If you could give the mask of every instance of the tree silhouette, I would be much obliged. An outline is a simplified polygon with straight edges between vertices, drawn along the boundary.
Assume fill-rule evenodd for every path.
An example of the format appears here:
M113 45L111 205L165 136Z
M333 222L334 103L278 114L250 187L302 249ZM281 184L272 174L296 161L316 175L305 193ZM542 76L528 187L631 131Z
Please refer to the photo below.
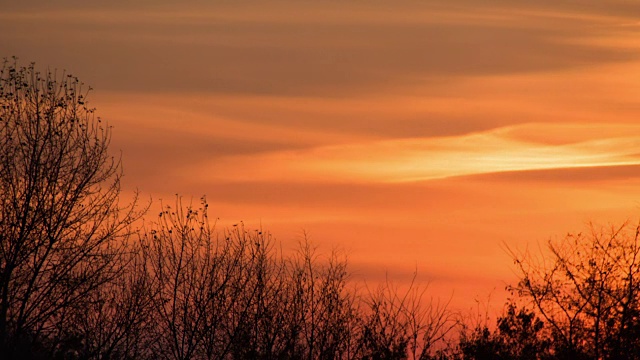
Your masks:
M347 358L357 319L353 305L354 295L345 289L347 276L346 263L333 255L326 264L318 262L311 247L305 242L297 255L285 257L275 249L271 235L264 231L248 231L242 223L217 234L207 217L208 205L203 197L200 207L182 206L179 198L175 207L166 206L142 236L143 254L148 271L154 328L152 338L156 339L149 355L153 358L182 359L206 359L285 358L292 359Z
M459 352L458 357L467 360L534 360L553 359L551 352L551 341L544 328L544 322L536 316L536 312L523 308L518 308L516 304L509 303L504 314L497 319L497 328L492 331L488 326L477 326L469 333L463 328L458 345Z
M261 230L247 230L242 223L217 233L208 220L208 206L204 198L198 207L183 206L179 197L175 206L164 206L155 221L147 226L142 235L142 255L145 266L148 297L151 301L149 338L153 340L145 356L149 358L186 359L427 359L439 341L453 328L454 323L445 304L425 301L417 287L402 293L390 284L363 294L350 282L346 259L335 252L323 260L305 238L298 251L288 256L277 250L269 233Z
M246 229L243 223L218 231L208 217L208 205L204 197L198 206L183 205L179 196L174 207L164 206L153 221L135 223L143 217L134 202L120 205L121 161L108 152L112 129L95 116L87 101L88 90L78 79L70 75L36 71L35 66L19 67L16 60L5 60L0 71L0 358L5 359L324 359L429 359L435 343L443 339L454 325L446 305L422 300L423 293L413 288L404 294L389 284L363 294L350 279L346 258L335 251L322 258L305 238L296 253L285 255L267 231Z
M401 291L388 281L369 292L364 297L364 310L361 315L361 323L360 337L358 343L362 350L362 358L369 359L428 359L437 347L458 324L453 313L448 310L448 303L441 303L433 299L426 299L424 295L427 288L420 289L415 283L415 276L406 292Z
M124 266L120 258L126 251L127 228L138 216L132 205L123 209L119 203L121 168L120 161L109 154L110 128L95 117L87 102L88 91L78 79L70 75L36 71L34 65L19 67L15 58L11 61L5 60L0 71L0 343L5 354L11 355L21 343L28 347L49 341L47 349L61 348L61 340L69 328L67 322L84 309L95 293L122 273Z
M556 357L562 358L625 359L640 359L640 305L640 249L639 228L625 225L600 230L592 225L588 233L570 234L562 241L552 241L548 243L549 255L541 261L526 253L514 255L522 279L512 290L522 297L529 300L546 323L552 333Z
M625 360L640 359L640 227L625 223L619 227L599 228L591 224L587 233L569 234L563 239L549 241L547 250L538 254L510 251L521 278L516 285L507 287L511 292L512 297L507 304L504 314L498 318L494 328L490 328L486 322L470 326L469 322L461 322L457 341L435 354L431 359L450 360L477 360L481 359L510 360L575 360L608 359Z

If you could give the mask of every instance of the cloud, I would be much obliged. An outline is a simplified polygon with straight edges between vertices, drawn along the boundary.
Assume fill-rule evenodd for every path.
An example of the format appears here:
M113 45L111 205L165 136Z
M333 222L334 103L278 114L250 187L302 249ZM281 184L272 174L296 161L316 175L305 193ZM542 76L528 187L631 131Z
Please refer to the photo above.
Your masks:
M503 172L478 175L472 177L480 181L489 181L513 183L534 183L538 184L547 183L565 183L569 184L586 183L596 183L618 181L640 180L640 165L623 165L619 166L614 165L610 166L583 167L540 170L508 171Z
M524 140L518 137L517 126L497 129L489 131L452 137L399 139L328 146L293 151L277 152L244 158L240 156L217 160L215 166L224 170L225 178L246 181L263 179L274 181L287 179L331 181L380 182L411 182L490 173L517 171L635 165L640 165L640 134L638 126L628 126L624 136L575 139L575 134L569 134L571 142L557 145ZM253 168L249 174L239 170L250 164ZM540 124L541 128L553 129L554 125Z
M139 92L199 92L252 95L337 97L348 95L386 91L414 84L430 86L464 77L549 71L603 63L627 61L637 58L636 49L589 43L589 38L616 35L620 30L609 26L622 20L604 17L585 19L558 16L552 12L540 12L535 16L514 7L505 7L493 12L477 6L461 8L409 3L394 6L393 16L389 16L389 9L379 4L370 8L352 5L307 5L285 3L275 6L204 7L200 5L184 5L176 15L174 7L131 10L116 9L77 11L68 9L30 14L17 12L4 14L0 27L0 46L8 53L46 65L68 68L98 89Z

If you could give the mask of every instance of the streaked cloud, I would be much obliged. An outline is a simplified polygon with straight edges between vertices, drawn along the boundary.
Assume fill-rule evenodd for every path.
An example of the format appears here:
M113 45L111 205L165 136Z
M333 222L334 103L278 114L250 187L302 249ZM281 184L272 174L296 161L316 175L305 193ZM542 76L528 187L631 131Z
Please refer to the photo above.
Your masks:
M59 68L74 66L70 70L99 89L117 91L150 92L203 92L220 94L335 97L367 93L374 94L417 84L432 86L470 76L528 73L574 68L592 64L616 63L635 59L637 54L624 47L614 47L588 41L593 38L611 37L628 30L615 25L629 23L633 18L597 15L577 11L562 13L534 8L522 10L503 4L494 8L476 5L413 2L386 4L317 4L293 2L278 2L265 7L252 2L244 4L158 6L150 8L130 6L120 8L113 6L21 11L6 12L0 25L0 43L7 53ZM46 31L47 37L37 36Z
M390 182L421 181L468 175L513 171L633 165L640 165L640 126L618 125L611 127L604 124L589 127L588 131L575 127L585 132L584 139L575 139L576 133L568 132L570 140L562 144L550 144L535 142L518 135L523 130L517 126L497 129L485 132L453 137L400 139L320 147L304 150L277 152L254 156L247 159L241 156L218 160L210 166L221 170L225 177L243 181L258 180L282 181L287 179L335 181ZM547 129L558 136L559 132L552 124L526 126L542 133ZM251 172L233 171L235 164L251 164ZM601 137L606 132L619 136ZM600 135L593 139L596 133Z

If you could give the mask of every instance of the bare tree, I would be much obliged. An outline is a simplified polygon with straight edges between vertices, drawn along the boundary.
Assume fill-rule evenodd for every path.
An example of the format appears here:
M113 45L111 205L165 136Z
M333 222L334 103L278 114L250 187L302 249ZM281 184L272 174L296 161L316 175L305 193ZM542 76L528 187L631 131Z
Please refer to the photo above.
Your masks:
M210 329L217 322L207 323L208 312L212 303L218 299L217 295L215 272L216 267L221 266L214 257L216 244L211 237L211 229L208 223L206 211L202 209L183 208L179 202L175 209L170 206L163 207L156 222L144 236L143 243L145 261L149 264L149 281L153 284L148 295L153 304L153 318L156 324L152 337L156 339L153 351L156 356L169 359L189 359L203 356L201 348Z
M357 295L354 289L348 287L349 274L347 270L347 261L334 250L327 259L320 259L314 248L305 236L304 241L299 244L299 250L287 263L289 277L287 285L291 288L290 294L294 296L290 300L292 306L290 310L292 326L297 331L291 335L297 339L299 348L298 357L309 359L333 359L350 358L353 353L352 346L355 340L357 328L357 312L356 306Z
M531 302L552 333L556 356L568 358L623 359L640 357L640 344L638 340L640 333L640 249L639 228L625 225L600 230L592 225L588 233L570 234L563 240L548 242L548 253L538 259L529 253L513 254L516 264L521 275L521 281L512 290Z
M143 236L143 252L148 271L155 329L152 338L156 339L153 356L172 359L277 358L331 358L348 347L341 334L348 318L340 319L341 314L351 309L350 304L341 302L347 295L343 290L346 275L344 264L331 264L326 267L316 264L307 246L297 258L287 260L275 249L270 235L260 230L247 231L242 222L218 233L209 223L207 215L208 206L203 197L200 207L182 206L179 198L175 207L165 206L159 216Z
M445 336L454 324L445 304L423 300L423 292L413 291L401 294L389 286L362 298L354 284L350 283L346 258L334 252L324 259L306 239L300 244L299 251L287 257L276 248L270 235L262 230L246 230L242 222L219 232L208 222L208 206L204 198L198 207L183 206L179 197L176 206L165 206L143 235L142 246L147 272L149 297L152 304L152 326L148 338L153 339L151 357L171 359L301 359L427 358L434 344ZM390 348L393 356L385 356Z
M268 329L263 325L263 317L268 303L275 295L270 282L275 270L269 257L269 235L258 231L249 233L241 223L226 231L216 232L214 226L209 223L207 212L208 205L203 197L199 207L183 206L179 197L175 207L165 206L143 236L143 255L148 266L148 281L151 285L148 297L152 300L154 328L151 337L156 339L153 349L154 358L179 359L220 359L232 356L242 358L261 348L257 341L258 335L267 336ZM278 306L271 302L270 307Z
M360 310L361 326L359 344L362 359L430 359L440 343L444 346L444 341L458 323L453 313L448 310L448 302L441 302L435 298L428 299L424 297L427 287L421 288L415 285L415 275L407 290L402 291L388 280L373 290L369 291L363 298L364 308Z
M198 207L182 205L179 198L175 207L163 207L157 218L132 237L132 224L143 216L134 202L120 206L121 162L108 151L112 130L97 117L86 101L89 90L74 76L52 72L39 73L33 64L20 68L16 60L3 62L0 72L0 354L5 358L23 358L41 351L47 358L71 355L87 359L230 359L234 358L291 359L339 359L380 358L387 346L396 357L422 357L447 331L449 322L445 308L432 303L423 308L421 294L401 295L389 287L363 298L350 283L346 259L335 252L321 260L306 240L296 255L285 257L267 232L245 229L243 223L218 232L209 222L205 198Z
M119 275L100 288L88 295L82 305L82 309L75 311L62 338L71 339L75 338L81 340L77 352L87 359L147 359L152 358L149 349L156 340L150 336L157 325L152 321L152 299L149 295L152 290L152 284L148 275L147 264L139 249L134 248L122 257L124 269Z
M131 204L123 209L119 203L121 169L120 161L107 152L111 136L110 128L94 116L94 110L88 107L87 98L88 91L78 79L70 75L36 71L34 65L18 67L15 58L12 62L5 60L0 71L0 341L8 352L16 341L38 341L55 338L62 330L74 311L82 308L91 295L120 274L124 268L120 258L125 249L129 226L139 215Z

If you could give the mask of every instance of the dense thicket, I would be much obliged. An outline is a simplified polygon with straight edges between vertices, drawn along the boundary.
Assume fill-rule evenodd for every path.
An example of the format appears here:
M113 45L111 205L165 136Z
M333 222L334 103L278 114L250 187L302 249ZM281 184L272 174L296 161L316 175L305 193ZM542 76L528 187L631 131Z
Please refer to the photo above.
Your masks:
M308 242L302 240L298 252L285 254L266 231L246 229L242 223L218 231L208 217L208 204L203 197L199 203L162 205L156 215L143 221L135 203L119 205L121 165L108 151L111 133L87 105L87 92L76 78L63 74L37 72L33 66L22 67L6 60L0 70L0 359L450 359L640 359L640 259L639 229L627 225L570 236L548 244L548 250L536 257L528 253L512 253L521 280L509 289L513 295L494 327L484 323L473 327L413 286L406 292L387 284L362 292L350 278L345 257L334 252L322 258Z

